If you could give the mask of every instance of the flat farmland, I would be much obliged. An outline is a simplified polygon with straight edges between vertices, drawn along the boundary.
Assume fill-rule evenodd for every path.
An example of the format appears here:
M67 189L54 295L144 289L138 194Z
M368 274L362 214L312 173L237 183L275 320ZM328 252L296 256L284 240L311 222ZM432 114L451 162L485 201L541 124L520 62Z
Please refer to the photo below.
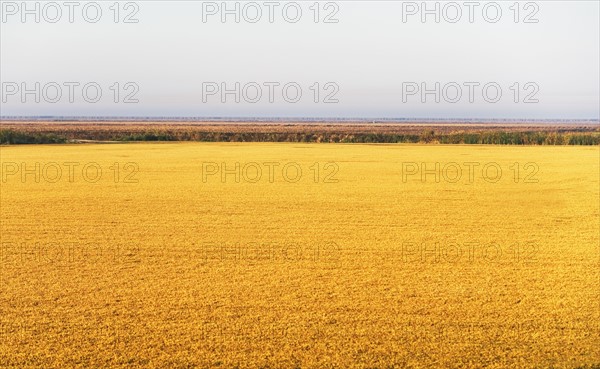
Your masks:
M128 367L217 368L580 368L600 365L600 249L599 147L595 146L367 145L280 143L176 143L10 146L0 147L1 176L0 207L0 368Z

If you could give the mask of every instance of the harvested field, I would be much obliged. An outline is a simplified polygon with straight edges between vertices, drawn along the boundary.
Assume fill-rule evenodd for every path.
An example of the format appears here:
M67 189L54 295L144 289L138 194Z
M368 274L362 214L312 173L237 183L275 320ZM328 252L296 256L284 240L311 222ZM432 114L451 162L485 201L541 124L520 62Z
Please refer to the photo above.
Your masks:
M1 175L0 208L0 368L122 367L361 368L580 368L600 365L599 147L293 144L289 143L144 143L111 145L0 146Z

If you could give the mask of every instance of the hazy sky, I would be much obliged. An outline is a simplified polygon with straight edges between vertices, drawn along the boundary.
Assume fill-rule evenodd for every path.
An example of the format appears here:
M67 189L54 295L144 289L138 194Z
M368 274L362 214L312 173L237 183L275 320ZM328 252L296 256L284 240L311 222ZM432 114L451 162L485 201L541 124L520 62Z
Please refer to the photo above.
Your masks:
M537 118L600 118L599 1L473 2L426 2L431 14L424 12L422 2L386 1L209 2L195 1L123 1L116 8L113 1L77 2L71 7L59 2L26 2L31 14L22 11L22 2L1 1L0 69L2 86L1 115L177 116L274 117ZM39 104L35 85L39 83ZM34 91L23 95L23 88Z

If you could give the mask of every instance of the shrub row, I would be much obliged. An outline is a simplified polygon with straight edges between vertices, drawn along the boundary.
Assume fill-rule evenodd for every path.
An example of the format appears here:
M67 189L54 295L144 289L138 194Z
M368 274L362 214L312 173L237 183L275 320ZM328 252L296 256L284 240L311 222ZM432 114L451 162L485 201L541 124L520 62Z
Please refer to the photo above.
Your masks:
M0 130L0 144L58 144L67 142L67 138L57 135L53 133L30 133L22 132L11 130Z
M70 142L80 140L115 141L127 142L134 141L187 141L210 142L297 142L352 143L409 143L452 144L483 144L506 145L600 145L600 132L579 133L575 132L545 132L541 131L515 132L500 131L444 133L439 134L431 130L416 134L370 133L328 133L268 132L217 132L195 131L172 131L168 130L157 132L79 132L71 133L68 137L50 132L24 132L12 130L0 130L0 144L53 144Z

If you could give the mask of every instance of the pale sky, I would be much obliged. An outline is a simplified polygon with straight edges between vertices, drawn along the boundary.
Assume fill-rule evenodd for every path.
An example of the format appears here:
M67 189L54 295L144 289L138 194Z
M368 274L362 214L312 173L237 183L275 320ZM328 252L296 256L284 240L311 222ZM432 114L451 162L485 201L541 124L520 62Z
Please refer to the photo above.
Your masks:
M112 1L78 2L70 9L62 0L54 3L27 1L31 14L23 15L22 2L1 1L0 51L1 115L266 117L459 118L594 119L600 118L599 1L528 1L469 2L426 2L431 11L438 5L440 22L436 24L434 13L423 16L421 1L347 1L247 2L227 1L227 8L234 11L222 22L223 2L182 1L120 1L118 15ZM94 104L83 99L82 86L91 83L87 98L92 101L98 86L103 93ZM35 85L39 83L40 103L36 102ZM239 10L239 24L235 20L236 2ZM97 8L103 12L94 24ZM23 87L35 92L23 96ZM233 92L222 96L223 86ZM440 103L435 101L438 82ZM235 102L237 82L240 102ZM138 23L124 23L127 16ZM423 87L432 92L422 96ZM36 23L36 2L40 22ZM58 99L56 85L62 90ZM73 102L68 99L72 87ZM122 102L130 92L129 102ZM68 19L72 9L73 23Z

